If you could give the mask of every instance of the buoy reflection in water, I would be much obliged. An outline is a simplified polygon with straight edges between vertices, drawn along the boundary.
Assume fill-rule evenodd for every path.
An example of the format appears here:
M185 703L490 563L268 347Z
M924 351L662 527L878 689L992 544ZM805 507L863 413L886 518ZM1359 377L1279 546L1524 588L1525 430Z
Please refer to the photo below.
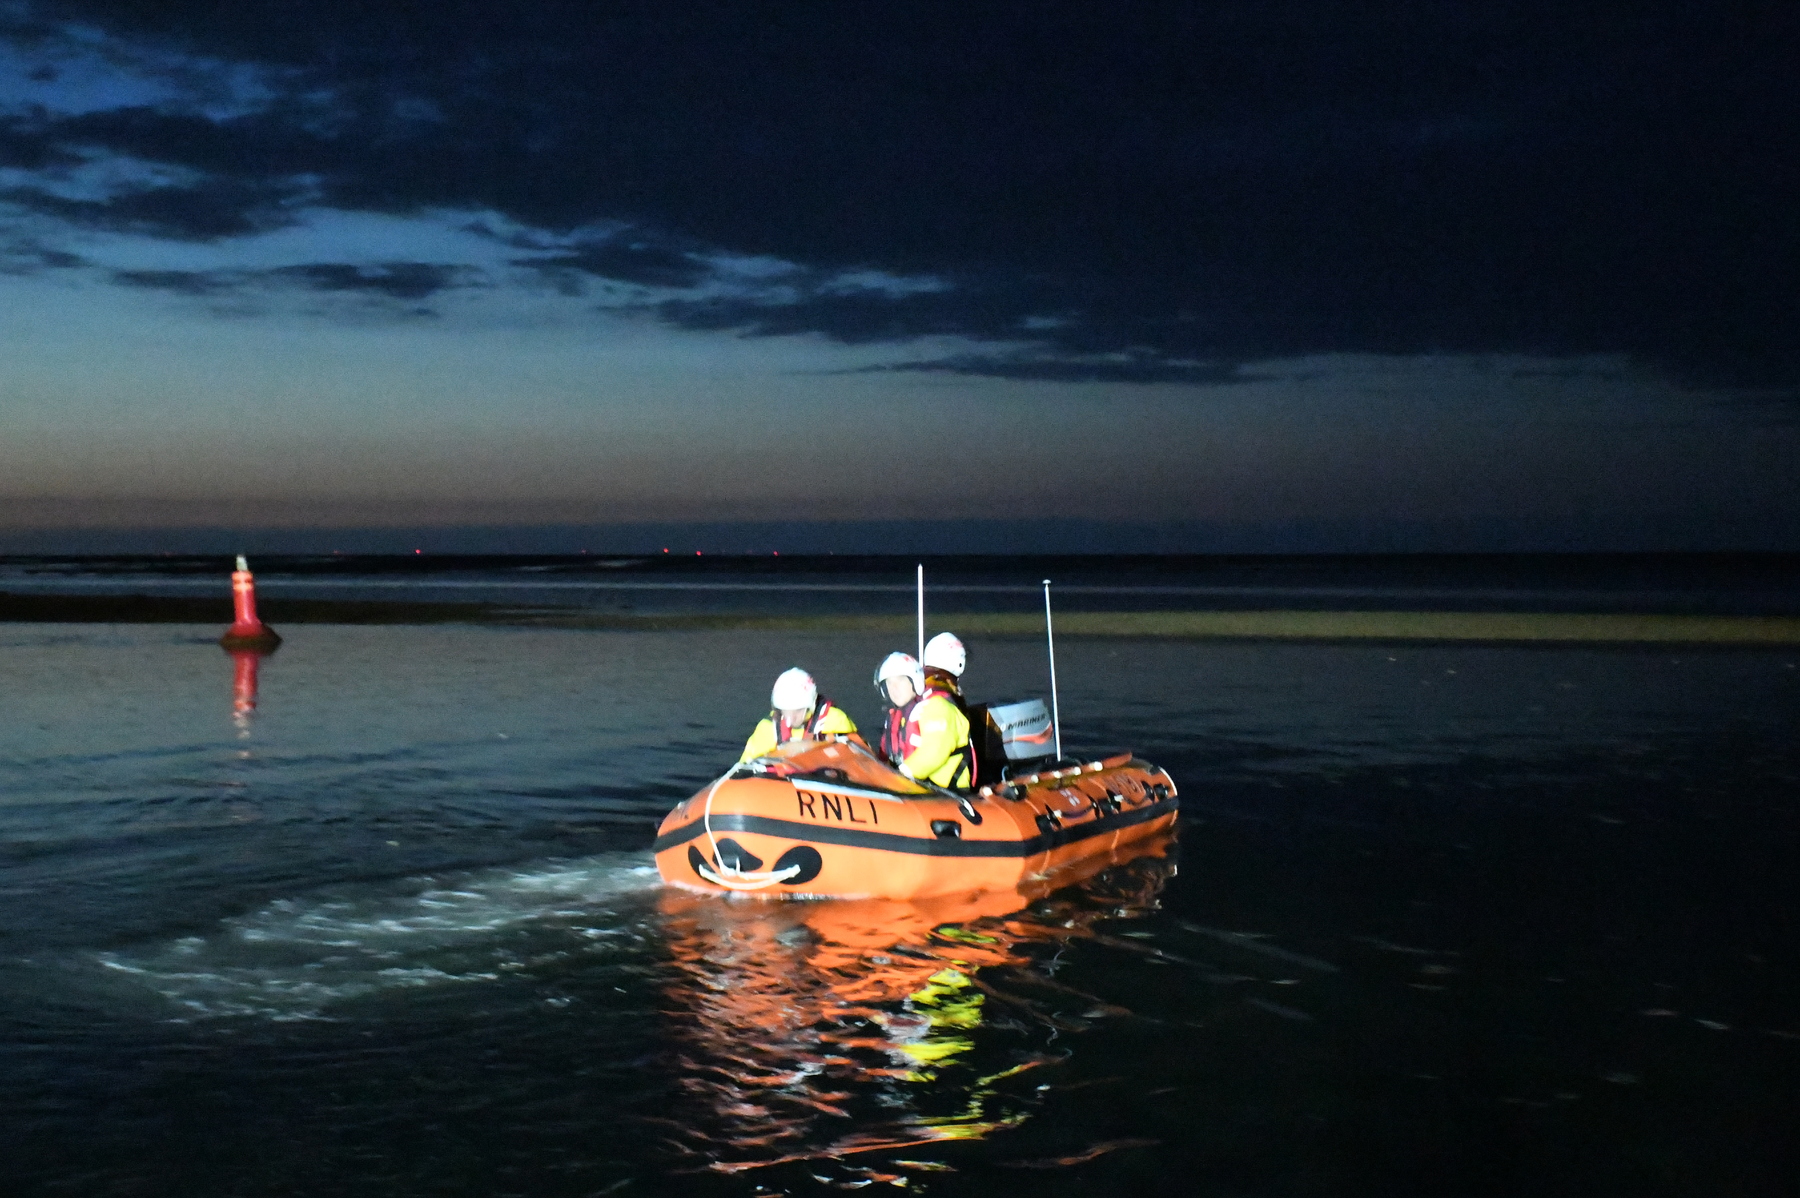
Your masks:
M260 661L269 651L254 649L226 649L233 662L232 719L241 739L249 735L251 720L257 706Z
M1075 997L1083 1006L1125 1015L1124 1006L1055 982L1057 957L1105 921L1136 918L1155 910L1162 887L1174 871L1172 834L1096 857L1025 892L985 893L918 903L874 901L737 902L668 888L659 898L674 969L664 997L680 1054L674 1070L697 1109L670 1112L666 1121L675 1150L694 1168L730 1173L779 1164L980 1138L1029 1119L1037 1095L1035 1080L1020 1076L1066 1059L1081 1023L1054 1013Z

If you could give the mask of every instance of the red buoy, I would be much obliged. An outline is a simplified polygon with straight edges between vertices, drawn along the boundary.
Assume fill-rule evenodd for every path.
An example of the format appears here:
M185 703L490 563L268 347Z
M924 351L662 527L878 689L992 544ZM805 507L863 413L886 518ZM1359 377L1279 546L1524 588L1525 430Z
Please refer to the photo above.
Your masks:
M244 556L238 555L237 568L231 576L235 611L234 624L220 637L220 644L229 650L240 649L271 651L280 644L281 638L270 628L260 620L256 613L254 579Z

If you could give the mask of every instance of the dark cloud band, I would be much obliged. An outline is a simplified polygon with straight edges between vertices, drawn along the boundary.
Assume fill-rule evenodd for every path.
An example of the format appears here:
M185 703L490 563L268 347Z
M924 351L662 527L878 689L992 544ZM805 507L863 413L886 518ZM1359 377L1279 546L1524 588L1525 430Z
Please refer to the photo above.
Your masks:
M265 68L270 95L218 116L203 105L140 105L59 117L22 109L0 119L0 160L24 172L69 169L84 154L167 163L194 173L195 181L88 198L15 186L7 202L79 226L198 241L240 236L286 221L301 190L317 205L377 212L492 211L554 239L603 222L674 231L664 239L576 243L520 263L574 293L595 279L696 294L654 301L653 313L677 326L764 335L815 333L856 344L940 334L1012 342L1036 313L1058 313L1025 339L1044 346L1044 358L951 358L931 368L1158 381L1207 371L1190 363L1319 352L1612 352L1665 362L1691 377L1790 384L1800 379L1800 350L1786 333L1798 297L1800 108L1791 102L1791 63L1800 58L1800 18L1783 6L1697 6L1653 0L1617 14L1530 3L1489 10L1395 2L1351 7L1321 4L719 5L673 21L662 4L470 3L417 7L321 0L300 10L281 0L70 3L38 6L28 38L52 37L59 19L83 19L117 37ZM706 250L798 263L810 279L789 296L721 283ZM295 275L304 287L417 298L445 286L427 262L411 273ZM855 267L959 281L931 293L825 292L816 281Z

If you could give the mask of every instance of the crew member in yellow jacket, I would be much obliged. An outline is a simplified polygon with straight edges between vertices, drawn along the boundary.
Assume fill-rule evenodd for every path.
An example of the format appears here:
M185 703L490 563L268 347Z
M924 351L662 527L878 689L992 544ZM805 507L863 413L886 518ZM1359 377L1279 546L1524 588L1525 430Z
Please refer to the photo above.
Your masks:
M828 699L819 696L814 679L805 671L796 667L783 672L777 679L771 693L772 711L756 725L746 744L740 762L764 755L779 745L790 741L822 739L827 736L847 736L857 734L856 726L847 714Z
M946 689L926 674L923 694L907 713L904 745L907 753L900 764L900 772L910 778L924 780L944 788L967 789L974 785L974 761L970 741L970 723Z

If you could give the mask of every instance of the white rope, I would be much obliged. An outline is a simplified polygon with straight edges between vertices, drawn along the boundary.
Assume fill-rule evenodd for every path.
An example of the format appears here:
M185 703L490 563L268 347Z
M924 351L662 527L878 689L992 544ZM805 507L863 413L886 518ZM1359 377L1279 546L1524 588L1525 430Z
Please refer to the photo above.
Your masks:
M743 879L761 879L754 882L739 883L728 879L702 864L696 868L704 879L731 890L741 892L763 889L788 879L798 873L801 867L796 864L778 872L742 873L722 864L721 870Z
M703 817L703 826L708 840L712 847L712 862L717 865L717 872L703 864L695 868L704 879L727 889L738 891L759 890L787 880L799 873L802 867L798 864L779 871L742 871L722 860L716 838L710 823L713 800L719 787L736 770L735 765L712 784L708 791Z

